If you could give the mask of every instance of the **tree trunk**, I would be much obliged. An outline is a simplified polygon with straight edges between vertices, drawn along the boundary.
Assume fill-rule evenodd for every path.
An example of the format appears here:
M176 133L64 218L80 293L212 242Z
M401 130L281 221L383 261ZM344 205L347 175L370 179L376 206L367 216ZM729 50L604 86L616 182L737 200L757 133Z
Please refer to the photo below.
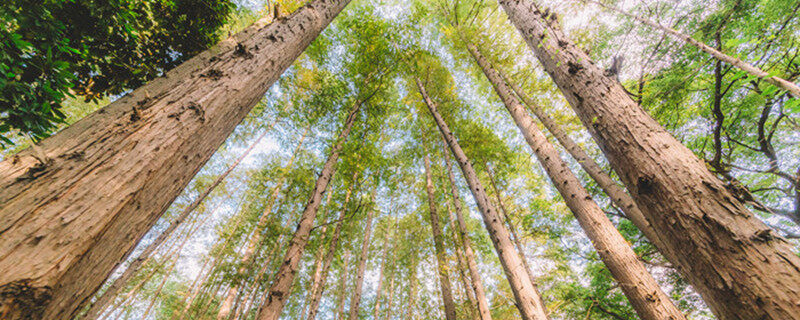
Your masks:
M800 98L800 87L794 83L785 79L771 75L757 67L739 59L728 55L706 44L676 30L662 25L650 20L624 11L611 6L608 6L598 1L592 0L588 1L608 10L616 12L670 35L671 36L692 45L716 59L729 64L738 68L753 76L757 77L779 88L787 91L796 98Z
M267 224L275 202L280 193L287 176L287 172L292 168L297 155L302 147L303 143L311 128L309 125L303 133L287 164L283 167L283 173L278 180L270 195L263 211L257 222L253 232L248 241L246 249L240 261L240 268L238 271L239 275L245 274L253 262L258 244L262 242L262 233ZM240 287L239 283L234 282L228 290L217 314L217 320L221 320L228 319L232 310L233 304L240 291Z
M443 150L445 166L447 170L454 212L458 222L459 238L464 251L464 255L472 284L471 288L475 296L476 307L481 320L492 320L491 314L480 274L478 269L474 252L472 248L472 244L468 234L466 222L463 215L460 197L457 187L454 173L450 161L448 150ZM447 138L443 137L446 143L447 145Z
M394 289L395 279L396 278L393 274L390 281L389 290L389 295L387 299L387 309L384 315L384 320L388 320L391 319L392 313L393 300L395 291Z
M511 1L502 0L501 4L528 44L597 142L644 214L665 244L663 250L672 251L673 263L686 277L720 319L800 319L800 309L796 306L800 298L800 258L783 238L772 233L770 229L743 206L688 148L684 147L634 102L627 95L619 83L605 76L583 51L569 41L548 15L538 10L531 0Z
M256 319L261 320L275 320L279 318L284 306L290 295L292 285L310 233L323 195L335 171L339 154L347 139L358 114L362 101L356 100L347 117L345 124L334 145L306 205L283 261L269 290L266 300L262 306Z
M430 162L430 158L427 154L424 159L426 182L426 188L429 207L431 227L432 231L438 266L438 272L440 285L445 313L445 318L449 320L456 320L456 310L452 295L451 284L448 273L448 264L442 236L441 226L439 224L439 217L436 208L436 203L432 178Z
M201 167L276 80L345 6L349 0L311 2L288 17L267 25L261 21L206 51L42 142L36 151L28 149L0 163L0 271L0 316L6 319L70 319L129 253Z
M502 223L496 209L487 197L484 189L468 159L445 122L439 114L433 101L429 98L421 81L415 78L419 91L436 123L454 155L462 171L477 204L482 214L484 222L500 260L511 288L513 292L519 309L523 319L527 320L534 319L548 319L546 311L539 294L533 285L533 281L524 270L524 266L510 239L508 231Z
M315 296L314 294L317 290L317 288L320 284L320 281L322 277L322 268L325 255L324 247L321 243L316 252L314 268L314 274L312 280L312 285L307 294L306 305L303 309L303 315L308 315L310 311L310 307ZM329 224L333 223L333 220L323 225L319 233L320 240L324 241L327 234L327 228ZM332 198L333 192L329 192L326 199L326 203L329 207Z
M340 277L338 298L337 302L337 306L334 315L334 319L340 320L344 318L344 314L346 295L346 291L349 274L349 265L350 251L348 248L343 255L342 259L343 263L342 269Z
M472 43L467 43L468 50L481 68L512 117L516 125L544 168L552 182L592 243L604 263L617 281L638 315L645 320L668 319L680 320L685 318L660 287L616 228L584 188L554 147L539 129L525 109L512 93L499 74Z
M645 217L630 195L619 185L565 132L560 127L554 120L550 117L513 82L498 69L496 69L501 76L517 95L528 107L541 122L545 127L589 175L607 195L613 204L621 210L626 216L644 235L649 240L660 250L663 246L657 234Z
M373 314L373 319L378 320L380 315L381 299L383 296L383 285L385 274L385 269L388 263L389 244L388 237L388 233L384 235L383 253L382 255L381 266L379 270L378 282L376 292L376 299Z
M362 296L362 291L363 285L370 240L372 229L372 225L375 209L371 208L368 212L362 245L357 269L355 285L355 289L351 298L350 305L348 320L357 320L359 313L359 307ZM376 186L371 197L374 201Z
M352 180L353 182L348 189L345 195L345 198L332 236L328 243L328 248L324 260L322 268L320 272L321 276L318 283L312 292L312 298L310 304L307 320L313 320L316 318L323 293L325 289L330 269L335 255L344 221L347 211L347 209L353 189L356 183L357 173L355 173Z

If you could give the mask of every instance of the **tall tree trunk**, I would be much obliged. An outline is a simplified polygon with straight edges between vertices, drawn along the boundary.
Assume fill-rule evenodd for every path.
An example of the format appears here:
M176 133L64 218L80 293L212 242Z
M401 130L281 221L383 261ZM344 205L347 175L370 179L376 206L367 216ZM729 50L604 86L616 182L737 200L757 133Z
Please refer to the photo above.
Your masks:
M362 296L362 291L367 260L372 229L373 218L376 210L372 207L368 212L359 260L357 267L355 286L351 299L348 320L357 320L359 313L359 307ZM376 185L371 197L374 201L377 185Z
M436 208L436 203L432 178L430 160L429 156L425 155L424 160L426 183L426 188L429 207L430 220L436 254L438 269L438 273L446 319L451 320L456 320L456 310L452 295L451 284L448 273L448 264L442 236L441 226L439 224L439 217Z
M336 226L333 234L328 243L328 246L321 271L320 272L321 276L319 282L312 293L312 297L307 318L309 320L315 320L318 312L320 302L327 283L329 272L333 262L347 211L347 209L353 189L356 184L357 173L354 173L352 183L346 192L344 201L338 217L336 221Z
M508 281L513 292L519 309L523 319L527 320L534 319L548 319L545 307L541 302L540 296L532 280L524 270L524 266L510 239L508 231L502 223L499 215L487 196L484 189L468 159L445 122L439 114L433 101L429 98L421 81L415 78L418 89L437 125L454 155L460 167L483 217L484 223L488 231L505 272Z
M376 292L376 299L374 307L373 316L375 320L379 319L381 306L381 299L383 296L383 284L385 276L385 269L388 263L389 246L389 238L388 233L384 235L382 260L381 261L381 266L379 270L378 281Z
M392 274L389 286L389 295L387 299L387 306L386 311L384 315L384 320L388 320L391 319L393 302L395 291L395 283L396 275Z
M315 293L320 283L322 276L322 268L325 255L325 247L321 244L317 249L314 268L314 274L312 280L312 285L308 293L306 300L306 305L303 310L303 315L308 315L311 309L312 301L315 297ZM327 235L327 226L335 221L331 221L324 224L319 234L322 241ZM329 207L332 198L333 192L329 192L327 196L326 203Z
M405 319L412 320L416 319L414 310L415 311L417 307L418 283L417 274L418 260L418 256L417 252L412 252L411 256L411 260L409 268L409 272L408 279L409 277L408 294L408 303L406 307Z
M645 320L668 319L686 319L662 290L624 238L584 188L554 147L547 139L498 73L472 43L467 43L468 50L481 68L512 117L516 125L544 168L553 184L560 194L590 240L604 263L617 281L638 315Z
M287 172L292 168L297 155L302 147L303 143L311 128L309 125L303 133L289 160L283 169L283 172L276 183L266 205L257 222L252 234L248 240L246 249L240 261L240 268L238 271L239 275L244 275L248 270L254 259L257 247L262 242L262 232L266 227L275 202L280 193L287 176ZM234 282L228 290L217 314L217 320L221 320L228 319L232 310L233 304L241 289L239 283Z
M513 241L519 253L526 271L531 279L535 279L527 260L525 253L525 249L520 240L515 226L508 213L496 182L492 171L488 164L485 164L489 180L503 219L508 227ZM533 286L536 286L535 281Z
M345 305L347 284L349 275L349 269L350 249L348 248L343 255L342 260L343 264L339 283L337 305L336 309L334 312L334 319L339 320L344 319L345 315L344 313Z
M791 246L744 207L689 149L676 140L630 98L618 82L605 76L584 52L568 40L555 22L528 0L509 1L501 0L501 4L528 44L597 142L644 214L665 244L663 250L672 251L673 263L686 277L720 319L800 319L800 309L796 306L800 298L800 260Z
M270 124L238 158L221 174L199 195L166 227L164 231L145 248L139 256L130 263L121 276L114 280L112 283L89 308L82 318L89 320L98 318L124 285L129 281L148 260L155 251L186 219L221 182L241 163L269 132L271 132L278 120L276 117Z
M275 320L279 318L284 306L290 295L292 285L310 233L323 195L335 171L339 154L345 143L356 119L360 107L363 102L358 99L353 105L346 119L345 124L334 145L306 205L283 261L269 290L268 295L258 314L257 319L262 320Z
M460 241L464 251L464 255L470 276L472 286L471 287L475 297L476 306L480 320L491 320L492 318L482 281L477 265L476 260L471 241L469 237L459 194L457 187L454 173L451 164L448 150L443 150L445 166L447 170L451 194L451 198L454 208L454 213L457 219L459 232L460 237L457 237ZM446 143L447 145L447 138L443 137Z
M634 201L632 197L605 172L594 159L593 159L549 116L527 95L523 92L521 88L509 79L500 69L496 69L516 94L529 108L545 127L589 175L606 194L614 205L618 207L635 226L642 231L646 238L652 242L660 250L663 246L657 234Z
M684 42L694 46L700 50L710 55L717 60L727 63L740 69L747 73L788 92L796 98L800 98L800 87L794 83L785 79L772 75L751 64L734 57L728 55L706 44L676 30L662 25L650 20L604 4L598 1L592 0L588 1L608 10L614 11L667 34Z
M0 163L0 271L0 317L7 319L67 319L75 315L162 214L195 174L276 80L345 6L349 0L321 1L317 0L268 25L261 21L206 51L42 142L36 151L28 149Z

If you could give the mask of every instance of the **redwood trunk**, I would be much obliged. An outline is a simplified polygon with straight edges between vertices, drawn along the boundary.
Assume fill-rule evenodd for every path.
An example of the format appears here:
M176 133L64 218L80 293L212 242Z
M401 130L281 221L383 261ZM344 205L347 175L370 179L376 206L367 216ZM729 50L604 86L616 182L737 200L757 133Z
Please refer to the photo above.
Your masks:
M322 268L320 272L320 280L313 290L307 320L315 320L318 311L322 296L326 286L329 273L335 254L336 250L347 211L347 207L354 187L357 174L354 174L353 179L353 183L347 191L345 197L333 234L328 244L328 248L324 260Z
M527 142L532 149L554 185L590 240L604 263L617 281L640 318L647 320L672 319L676 320L685 319L683 315L661 289L658 284L642 263L624 238L584 188L554 147L539 129L532 118L513 94L500 75L488 62L472 43L467 43L468 49L489 80Z
M521 260L510 239L508 231L502 223L499 215L493 204L489 200L481 183L468 159L445 122L438 112L434 103L428 96L422 83L419 79L415 79L418 88L429 110L455 157L469 186L471 192L482 214L484 222L497 252L523 319L548 319L546 311L539 294L533 285L533 281L528 275Z
M362 291L366 266L367 256L368 255L370 239L372 230L372 225L375 209L369 209L364 234L359 260L355 285L355 289L351 298L348 320L357 320L359 313L359 307L362 296ZM374 199L374 190L373 192L373 201Z
M239 275L243 275L247 272L255 257L257 246L262 242L262 232L266 227L275 202L280 193L287 176L286 172L291 170L297 155L302 147L304 141L310 130L310 126L305 129L302 135L288 162L284 167L284 172L280 177L276 183L265 207L248 241L246 249L240 261L240 268L238 271ZM233 309L233 305L241 289L239 282L234 282L228 290L217 314L217 320L221 320L228 319Z
M481 276L478 269L474 252L472 248L472 244L468 234L466 222L463 215L460 197L458 192L454 173L450 161L449 152L444 151L445 166L448 172L448 176L454 211L458 224L459 239L464 250L464 255L470 276L472 286L471 287L475 297L477 313L481 320L492 320L491 314L483 285Z
M439 224L439 218L436 207L436 201L434 195L434 189L432 179L431 169L429 156L427 154L424 159L426 182L426 188L429 207L430 219L438 267L438 273L446 319L451 320L456 320L456 310L452 295L451 284L448 273L448 264L442 236L441 226Z
M605 76L583 51L569 41L557 25L529 0L517 1L502 0L501 4L528 44L595 139L650 223L663 240L664 250L672 252L675 265L698 291L715 314L721 319L800 319L800 289L800 259L789 244L744 207L691 151L674 138L632 100L615 80Z
M36 151L28 149L0 163L0 271L0 317L7 319L70 319L129 253L201 167L276 80L345 6L349 0L322 1L316 0L291 15L268 25L261 21L190 60L42 142ZM36 160L35 153L45 154L44 164Z

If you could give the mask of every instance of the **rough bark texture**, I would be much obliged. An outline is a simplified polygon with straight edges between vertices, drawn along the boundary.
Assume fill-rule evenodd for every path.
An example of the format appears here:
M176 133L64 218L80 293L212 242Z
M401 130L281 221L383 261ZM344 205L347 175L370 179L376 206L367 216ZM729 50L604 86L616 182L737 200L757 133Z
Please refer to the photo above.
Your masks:
M598 1L588 0L591 2L609 10L619 13L635 20L641 23L652 27L694 46L718 60L727 63L740 69L753 76L755 76L779 88L787 91L796 98L800 98L800 87L794 83L785 79L776 76L772 76L759 68L751 64L734 57L728 55L706 44L676 30L662 25L648 19L623 11L612 6L608 6Z
M424 158L426 184L426 189L429 208L430 220L437 260L439 281L443 300L443 305L445 313L445 318L449 320L456 320L456 310L453 298L450 279L448 273L448 265L441 228L437 211L431 172L430 158L427 154Z
M419 79L415 79L418 88L428 108L456 159L469 186L471 192L482 214L485 225L497 252L523 319L548 319L544 305L542 305L540 296L533 284L533 280L529 277L505 227L502 223L499 215L493 204L489 200L484 189L466 155L461 148L447 125L439 114L434 103L428 96L422 83Z
M466 222L463 216L463 211L454 173L451 165L448 151L444 150L445 167L447 169L451 195L454 208L454 213L457 219L459 237L457 237L460 241L464 251L464 256L470 275L472 292L475 294L475 299L478 316L483 320L491 320L492 318L482 280L477 265L471 241L468 234ZM446 145L447 141L445 137Z
M554 147L547 139L498 73L472 43L467 43L468 50L481 68L512 117L517 126L556 188L590 240L604 263L610 271L640 318L647 320L656 320L660 319L681 320L685 318L664 292L642 263L624 238L584 188Z
M353 183L347 191L345 195L345 198L332 236L328 243L328 247L324 258L322 268L320 271L320 278L318 283L312 292L312 298L309 306L309 310L307 318L309 320L314 320L318 312L320 302L327 283L327 280L331 266L333 261L343 225L343 221L347 212L347 208L353 189L357 175L354 174Z
M318 0L310 3L288 17L267 25L259 22L208 50L42 142L38 148L46 157L43 164L34 158L34 150L28 149L0 163L0 271L0 315L6 319L66 319L72 317L98 288L117 265L123 261L139 240L156 221L199 169L282 73L346 5L349 0L327 1Z
M783 238L776 235L762 222L743 206L688 148L682 145L633 101L616 81L605 76L584 52L567 39L552 17L538 9L531 0L510 1L502 0L501 4L528 44L595 139L648 220L664 242L663 250L672 251L675 265L698 291L715 314L721 319L800 319L800 258Z
M357 267L355 286L351 299L348 320L357 320L359 313L359 307L362 296L362 291L364 279L364 275L366 268L367 257L369 249L369 246L372 229L372 224L375 211L374 209L370 209L367 216L366 223L359 260ZM374 191L372 197L374 201Z
M590 176L606 194L614 205L618 207L635 226L658 248L663 247L656 233L630 195L605 172L568 134L527 95L523 92L521 88L513 82L500 70L496 69L516 94L529 108L545 127Z
M349 112L344 125L315 184L301 217L296 230L290 242L282 263L268 292L268 295L255 319L264 320L275 320L279 318L285 304L289 297L296 273L316 217L321 200L335 171L340 152L346 141L357 117L362 101L357 100Z
M310 126L306 128L301 137L289 160L283 169L284 174L279 177L258 220L252 234L248 240L246 249L240 261L240 268L238 271L240 275L244 275L252 264L256 254L256 250L262 239L262 232L266 227L270 217L276 200L279 195L287 176L285 173L291 170L297 155L302 147L304 141L310 130ZM221 305L217 315L217 320L221 320L228 319L233 310L233 306L241 288L240 283L233 283L226 293L226 297Z

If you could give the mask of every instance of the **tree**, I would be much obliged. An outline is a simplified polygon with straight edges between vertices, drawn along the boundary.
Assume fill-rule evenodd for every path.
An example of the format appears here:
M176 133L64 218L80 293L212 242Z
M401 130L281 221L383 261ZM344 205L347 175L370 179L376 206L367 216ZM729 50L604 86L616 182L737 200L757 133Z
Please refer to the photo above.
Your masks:
M312 2L289 17L268 25L259 22L173 69L163 77L150 82L48 139L0 163L0 213L4 233L0 245L2 253L0 268L6 271L0 279L1 313L7 318L68 318L73 315L164 211L189 180L270 86L291 63L346 5L347 1ZM35 256L24 268L17 263L21 259Z
M674 252L665 256L676 256L674 263L700 293L717 316L723 319L769 318L776 319L800 318L794 302L800 298L792 288L800 284L800 260L785 240L777 236L742 205L691 151L677 141L637 105L616 81L604 75L585 53L567 39L548 10L540 10L530 1L501 1L502 6L544 68L557 85L599 145L654 229L664 238L664 250ZM741 305L754 306L742 311Z
M438 268L438 273L446 319L451 320L456 320L456 311L452 293L450 279L449 279L447 262L441 228L439 224L439 217L436 208L433 183L432 180L430 157L426 154L424 158L427 199L428 199L430 220L437 260Z
M502 224L497 211L489 200L469 161L440 115L439 115L433 102L427 95L423 83L416 77L415 82L420 94L454 155L460 167L483 216L485 225L491 237L496 251L500 258L508 280L511 285L519 309L523 319L548 319L545 309L540 296L533 283L525 270L520 258L511 241L507 229Z

